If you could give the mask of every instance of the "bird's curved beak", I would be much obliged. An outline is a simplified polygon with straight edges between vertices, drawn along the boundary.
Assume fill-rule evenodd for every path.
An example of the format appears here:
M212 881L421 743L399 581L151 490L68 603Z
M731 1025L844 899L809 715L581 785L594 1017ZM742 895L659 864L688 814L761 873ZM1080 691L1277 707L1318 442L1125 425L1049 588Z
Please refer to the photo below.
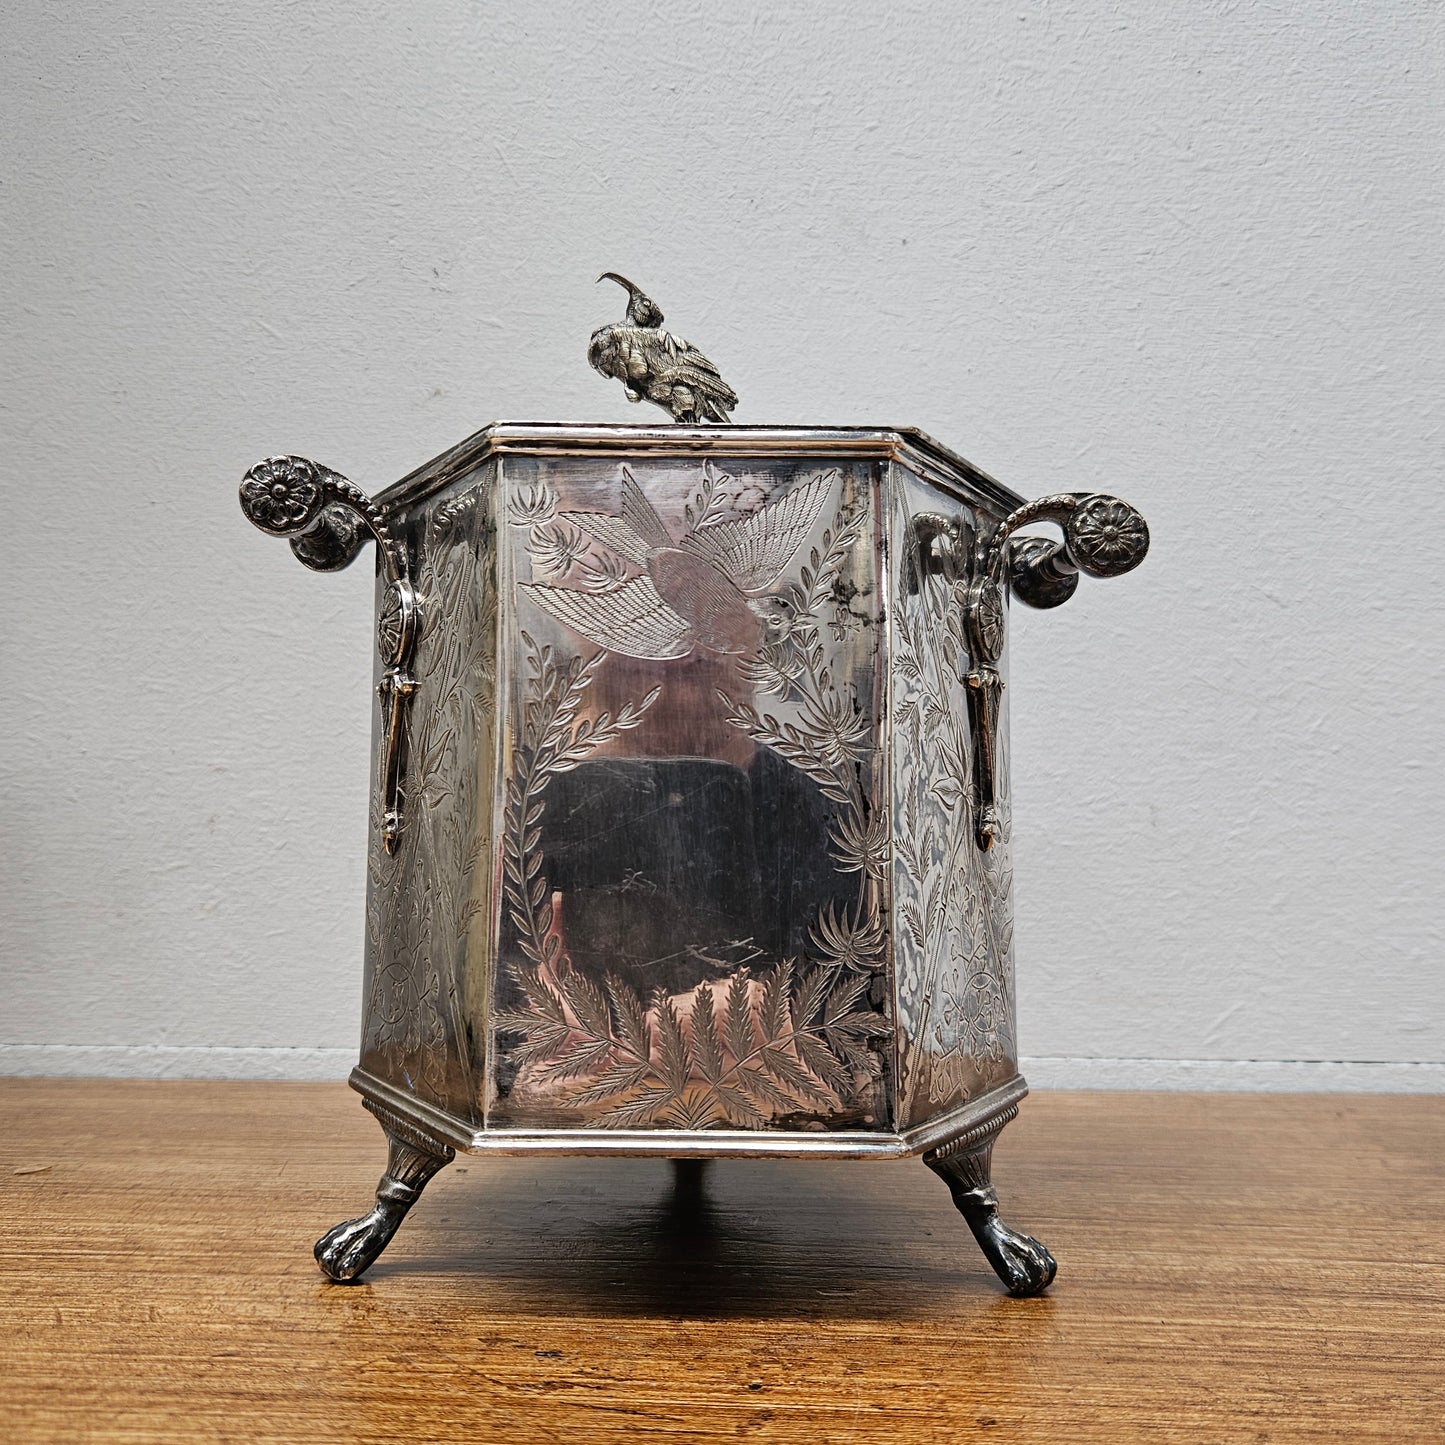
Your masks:
M635 284L618 274L610 271L601 274L597 279L597 284L606 279L610 279L625 288L631 294L638 292L639 288Z

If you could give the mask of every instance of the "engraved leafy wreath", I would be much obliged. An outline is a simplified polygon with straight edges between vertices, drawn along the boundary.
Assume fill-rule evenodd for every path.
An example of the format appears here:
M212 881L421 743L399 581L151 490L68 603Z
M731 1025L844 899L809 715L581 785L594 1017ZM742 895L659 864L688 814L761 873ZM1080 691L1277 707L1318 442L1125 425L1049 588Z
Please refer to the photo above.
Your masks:
M887 832L863 790L859 767L868 730L830 680L817 623L864 522L840 516L799 576L787 628L778 630L751 664L750 680L799 706L799 724L785 723L721 695L729 721L806 772L841 809L831 832L832 853L841 871L860 873L859 893L852 909L824 908L810 931L821 962L806 968L787 958L754 976L745 967L718 983L701 982L686 1002L656 991L646 1000L613 973L600 985L572 967L556 929L540 843L547 784L645 717L660 689L612 715L578 719L585 694L606 652L564 661L526 634L528 680L522 736L505 800L503 891L525 960L510 969L523 994L522 1008L497 1014L497 1029L522 1036L509 1053L518 1064L537 1066L547 1080L582 1082L564 1098L572 1108L610 1104L590 1121L602 1126L765 1127L784 1116L836 1110L858 1076L876 1078L879 1065L869 1042L890 1035L889 1023L864 998L881 957L880 887ZM721 475L706 467L702 489L686 515L702 527L721 517ZM536 535L555 518L555 505L539 494L528 508L534 547L547 549L559 534Z

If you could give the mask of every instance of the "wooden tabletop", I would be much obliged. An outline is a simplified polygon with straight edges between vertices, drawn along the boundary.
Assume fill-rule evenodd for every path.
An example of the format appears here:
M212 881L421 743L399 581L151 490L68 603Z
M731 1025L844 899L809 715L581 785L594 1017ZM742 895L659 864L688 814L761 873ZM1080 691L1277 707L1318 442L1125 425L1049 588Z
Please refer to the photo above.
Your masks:
M342 1085L0 1080L0 1440L28 1441L444 1442L862 1442L1439 1440L1445 1437L1445 1108L1442 1097L1036 1094L1000 1138L993 1170L1009 1222L1044 1239L1059 1259L1058 1283L1038 1300L1004 1296L939 1181L920 1162L716 1162L696 1195L675 1192L669 1163L643 1160L460 1160L437 1176L383 1259L354 1287L324 1283L309 1253L321 1231L368 1206L384 1157L381 1132Z

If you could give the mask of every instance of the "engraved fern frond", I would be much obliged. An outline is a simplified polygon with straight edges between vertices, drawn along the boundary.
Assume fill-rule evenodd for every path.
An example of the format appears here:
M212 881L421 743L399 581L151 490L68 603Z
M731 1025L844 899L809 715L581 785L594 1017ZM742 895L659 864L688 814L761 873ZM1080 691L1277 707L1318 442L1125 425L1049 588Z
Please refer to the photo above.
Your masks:
M706 983L701 983L695 992L692 1007L689 1015L693 1053L697 1068L710 1085L717 1086L721 1083L724 1068L721 1042L717 1031L713 992Z
M708 1127L718 1122L759 1129L780 1113L836 1108L853 1070L873 1073L877 1066L866 1045L889 1031L883 1016L855 1006L867 987L867 977L846 975L838 964L823 965L800 976L789 959L755 979L740 969L723 990L703 982L690 994L686 1008L664 993L644 1004L629 986L612 976L602 990L565 968L557 973L555 986L540 970L517 965L512 972L524 995L524 1007L498 1015L498 1028L525 1036L511 1056L541 1068L547 1078L583 1080L565 1099L572 1108L611 1104L594 1122L610 1127L635 1127L645 1122L664 1122L680 1128Z

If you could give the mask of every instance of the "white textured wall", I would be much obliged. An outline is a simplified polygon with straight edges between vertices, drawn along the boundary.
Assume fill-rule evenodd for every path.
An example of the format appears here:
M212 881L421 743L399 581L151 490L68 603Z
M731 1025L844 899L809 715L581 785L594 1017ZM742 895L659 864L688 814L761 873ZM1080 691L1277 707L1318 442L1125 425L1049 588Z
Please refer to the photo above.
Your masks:
M1442 712L1442 11L1433 1L838 5L346 3L21 4L10 6L0 67L0 417L7 544L0 765L0 1070L339 1076L358 1034L369 675L369 565L318 578L243 523L234 499L240 472L269 451L301 450L375 488L495 417L639 419L584 363L585 337L620 301L592 277L613 267L642 281L738 387L739 421L919 424L1020 490L1115 489L1145 510L1156 541L1146 568L1048 615L1016 611L1014 691L1021 1035L1037 1083L1423 1088L1444 1086Z

